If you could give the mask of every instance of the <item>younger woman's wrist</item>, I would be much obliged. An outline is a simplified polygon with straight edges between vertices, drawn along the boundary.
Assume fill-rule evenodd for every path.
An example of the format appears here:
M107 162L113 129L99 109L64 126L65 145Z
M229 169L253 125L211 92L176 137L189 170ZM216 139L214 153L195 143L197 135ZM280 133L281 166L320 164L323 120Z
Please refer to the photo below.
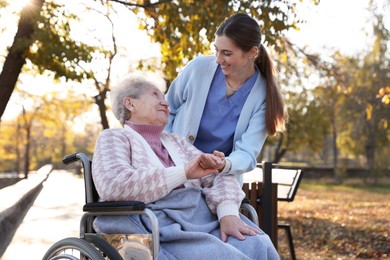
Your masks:
M228 160L226 159L224 160L225 164L223 168L218 171L221 173L226 173L230 171L231 166L231 162Z

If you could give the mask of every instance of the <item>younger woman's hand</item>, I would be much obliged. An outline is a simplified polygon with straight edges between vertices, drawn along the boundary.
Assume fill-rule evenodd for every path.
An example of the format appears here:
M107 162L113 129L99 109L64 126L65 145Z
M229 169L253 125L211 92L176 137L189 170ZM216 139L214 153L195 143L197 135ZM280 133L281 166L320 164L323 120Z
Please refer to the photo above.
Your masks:
M222 166L224 165L224 159L222 159L218 156L209 154L203 154L200 159L200 166L205 169L213 168L214 169L218 169Z
M226 164L225 155L224 153L216 150L212 153L216 156L222 161L222 164L218 167L218 171L222 171L225 167Z

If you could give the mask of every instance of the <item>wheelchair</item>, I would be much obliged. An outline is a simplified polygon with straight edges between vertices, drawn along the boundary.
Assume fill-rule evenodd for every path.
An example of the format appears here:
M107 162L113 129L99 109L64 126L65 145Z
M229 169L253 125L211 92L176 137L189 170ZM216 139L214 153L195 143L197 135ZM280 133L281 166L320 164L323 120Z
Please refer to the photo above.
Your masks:
M62 239L51 246L42 258L44 260L69 259L73 260L80 259L89 259L98 260L109 259L113 260L130 259L135 260L142 259L156 259L159 251L159 226L157 218L151 210L146 207L145 203L138 201L111 201L99 202L99 197L93 182L91 167L92 161L83 153L77 152L63 157L63 163L67 165L80 161L82 166L84 176L85 196L86 203L83 207L83 214L80 221L80 228L79 237L70 237ZM146 244L149 246L141 248L138 245L133 248L121 248L121 253L117 250L123 242L123 237L111 241L95 232L92 225L94 218L98 216L109 216L134 215L132 214L144 215L148 217L152 224L152 233L147 235ZM258 226L258 217L257 213L247 200L244 200L241 206L242 210L248 213L249 219Z

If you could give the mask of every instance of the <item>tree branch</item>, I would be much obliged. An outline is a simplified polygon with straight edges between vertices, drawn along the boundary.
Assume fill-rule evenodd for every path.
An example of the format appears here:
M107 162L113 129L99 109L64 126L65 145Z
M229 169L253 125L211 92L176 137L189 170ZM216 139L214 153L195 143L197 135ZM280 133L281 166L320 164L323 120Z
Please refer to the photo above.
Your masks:
M161 0L157 2L153 3L150 3L150 2L146 4L131 3L126 1L118 0L109 0L109 1L118 3L131 7L135 7L148 8L162 4L169 2L172 2L172 0Z

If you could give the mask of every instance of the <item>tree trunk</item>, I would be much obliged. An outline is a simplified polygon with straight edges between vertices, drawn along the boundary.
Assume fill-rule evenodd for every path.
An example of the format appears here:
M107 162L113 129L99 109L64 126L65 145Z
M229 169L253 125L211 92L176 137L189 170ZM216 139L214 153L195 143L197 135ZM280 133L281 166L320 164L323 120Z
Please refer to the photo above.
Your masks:
M333 156L333 175L337 183L341 183L342 181L342 169L339 168L338 160L338 156L337 137L337 133L335 120L333 117L332 130L332 138Z
M21 158L22 158L20 154L21 150L20 152L21 134L21 128L19 120L19 116L17 120L16 133L16 143L15 147L16 159L15 170L18 175L20 174L21 168Z
M377 173L374 172L375 166L375 157L376 145L375 141L376 133L375 127L368 124L369 130L368 139L367 139L365 147L367 162L365 181L368 182L371 176L373 178L375 185L377 182Z
M100 91L99 95L95 96L95 102L98 106L101 119L101 122L103 129L108 129L109 127L108 118L107 120L106 111L107 110L105 104L106 95L107 91L105 90L101 92Z
M283 141L285 137L284 133L283 135L282 133L281 136L279 139L277 147L276 147L274 155L274 159L271 161L274 163L279 163L280 161L287 151L287 149L286 148L282 148Z
M67 130L65 125L63 124L61 127L61 154L64 155L65 155L67 150L66 141L66 136Z
M373 175L374 164L375 158L375 149L374 144L369 141L368 141L365 147L367 160L366 175L366 183L370 177L371 176Z
M24 174L24 178L27 179L28 177L30 162L30 156L31 132L31 127L29 124L28 127L26 129L26 141L25 150L25 154Z
M4 63L2 71L0 75L0 121L3 114L14 89L19 75L23 66L25 63L25 55L33 41L32 37L35 19L39 14L45 0L33 0L23 8L18 25L18 29L11 47Z

